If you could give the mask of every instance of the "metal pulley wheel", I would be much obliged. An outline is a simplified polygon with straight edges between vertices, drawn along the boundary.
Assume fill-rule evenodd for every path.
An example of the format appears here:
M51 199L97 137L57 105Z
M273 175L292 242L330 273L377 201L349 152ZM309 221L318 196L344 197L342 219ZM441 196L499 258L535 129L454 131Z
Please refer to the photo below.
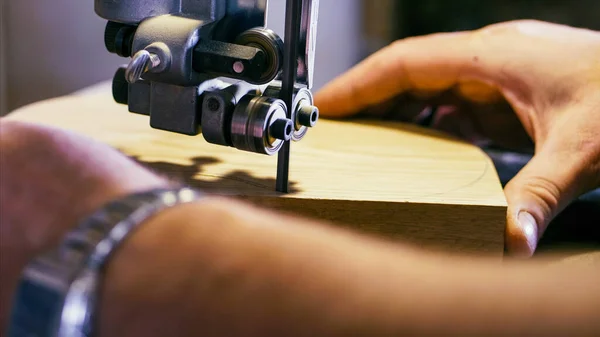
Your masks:
M265 53L267 60L268 67L262 75L258 84L263 84L273 81L279 73L281 71L283 59L283 42L277 34L271 30L263 28L252 28L240 34L236 39L234 43L242 45L249 46L260 49Z
M302 88L295 94L293 102L293 106L295 113L295 130L291 137L295 141L301 140L306 134L309 127L313 127L317 122L319 115L319 111L313 104L313 97L311 93L308 89Z
M294 99L292 105L292 110L291 117L294 122L294 131L292 135L292 140L297 141L301 140L306 135L308 128L316 126L319 116L319 109L313 105L313 97L310 90L303 88L296 88L294 94ZM279 97L281 88L274 86L269 86L264 92L263 96L274 97Z
M233 113L231 123L231 140L234 147L240 150L269 155L277 153L282 146L284 141L290 140L294 129L292 121L287 118L287 110L283 101L272 97L260 96L246 95L238 103Z

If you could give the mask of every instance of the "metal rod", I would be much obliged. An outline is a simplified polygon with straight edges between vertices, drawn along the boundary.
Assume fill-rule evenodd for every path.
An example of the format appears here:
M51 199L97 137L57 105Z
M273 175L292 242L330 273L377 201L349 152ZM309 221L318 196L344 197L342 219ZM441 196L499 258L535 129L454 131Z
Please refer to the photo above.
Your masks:
M282 80L282 88L280 92L280 97L285 103L287 107L287 117L291 119L293 112L293 96L296 79L297 71L298 42L300 39L300 29L302 9L302 0L286 0L285 26L284 45L284 56ZM289 171L290 149L291 141L285 141L278 154L276 189L277 192L288 193L289 183Z

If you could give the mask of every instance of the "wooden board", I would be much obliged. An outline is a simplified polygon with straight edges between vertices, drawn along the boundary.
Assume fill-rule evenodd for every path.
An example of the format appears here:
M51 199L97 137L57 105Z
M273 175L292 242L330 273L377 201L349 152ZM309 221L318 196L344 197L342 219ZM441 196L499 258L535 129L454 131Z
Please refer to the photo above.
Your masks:
M276 156L270 157L209 144L201 136L193 137L151 129L148 117L129 113L126 107L113 102L109 89L103 86L100 90L40 102L23 108L11 114L8 118L43 123L77 131L110 144L144 164L159 171L183 179L192 185L214 193L240 197L263 206L327 220L368 232L405 240L429 247L444 248L464 252L485 252L502 256L506 203L500 183L491 160L478 148L442 134L409 125L358 121L334 121L322 119L301 142L292 144L290 179L292 193L283 196L275 192Z

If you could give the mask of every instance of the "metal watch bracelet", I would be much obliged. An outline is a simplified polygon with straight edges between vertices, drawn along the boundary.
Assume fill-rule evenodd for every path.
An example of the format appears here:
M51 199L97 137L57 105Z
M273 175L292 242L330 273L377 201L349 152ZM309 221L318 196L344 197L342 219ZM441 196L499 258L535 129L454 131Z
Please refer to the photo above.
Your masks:
M96 304L99 293L104 266L112 254L133 231L146 220L163 210L177 205L196 201L202 197L202 193L187 187L163 188L132 194L106 204L67 234L59 247L38 257L26 266L16 290L7 333L7 337L88 337L94 335Z

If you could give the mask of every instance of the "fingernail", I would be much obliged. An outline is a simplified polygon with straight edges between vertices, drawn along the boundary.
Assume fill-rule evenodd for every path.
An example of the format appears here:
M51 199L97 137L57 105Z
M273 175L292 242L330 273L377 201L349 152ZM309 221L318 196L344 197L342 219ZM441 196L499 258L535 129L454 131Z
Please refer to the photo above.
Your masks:
M537 223L534 217L529 213L525 211L520 211L517 218L520 227L524 234L532 254L535 250L537 245L538 235L538 228Z

